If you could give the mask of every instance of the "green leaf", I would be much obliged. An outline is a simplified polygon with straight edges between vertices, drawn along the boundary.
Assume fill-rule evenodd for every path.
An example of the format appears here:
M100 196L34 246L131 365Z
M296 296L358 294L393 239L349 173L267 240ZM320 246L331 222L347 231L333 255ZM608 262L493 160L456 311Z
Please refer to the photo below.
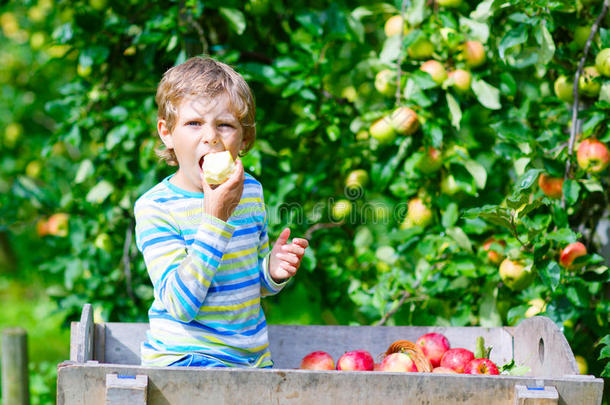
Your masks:
M543 266L539 270L539 274L544 284L550 287L552 291L556 290L560 283L561 277L561 269L556 261L548 261L545 265L543 261Z
M494 110L501 109L500 98L500 91L496 88L481 79L473 79L472 82L471 87L477 98L480 103L487 108Z
M538 54L539 56L538 60L538 64L547 65L552 59L555 52L555 44L551 35L545 23L536 26L535 32L536 42L540 45Z
M480 326L485 327L497 327L502 326L502 320L497 307L497 302L498 288L497 283L489 282L482 291L482 295L480 303L479 312ZM484 348L482 351L486 351Z
M407 20L410 26L418 26L424 19L426 12L426 0L413 0L412 4L407 10Z
M566 202L569 206L574 205L578 200L579 195L581 187L577 181L571 179L567 179L563 185L563 191Z
M506 50L515 46L526 42L528 38L528 27L522 24L507 32L501 40L498 49L499 54L501 59L505 61L505 54Z
M488 19L492 16L493 12L492 7L494 0L484 0L478 4L475 10L471 12L470 17L475 20L484 21Z
M604 192L604 189L602 185L598 180L594 178L589 178L591 179L584 179L580 181L589 192Z
M473 39L478 40L483 43L486 43L489 37L489 27L487 23L474 20L461 16L459 20L462 31L466 31L462 28L466 28L469 32L469 37Z
M94 171L94 167L92 161L89 159L85 159L80 164L75 177L74 181L76 184L80 184L90 176L92 175Z
M466 234L461 228L457 227L453 227L446 230L447 235L448 235L454 239L458 246L467 251L472 253L472 245L469 238Z
M451 117L451 123L456 129L460 130L460 123L462 116L461 108L457 100L448 92L446 94L446 98L450 113Z
M569 228L562 228L549 233L544 237L548 240L556 241L561 244L566 244L572 243L577 241L578 235L574 231Z
M395 36L388 37L385 41L382 49L379 56L380 61L384 63L391 63L396 61L400 55L401 45L401 35L393 35Z
M86 197L86 201L93 204L101 204L114 190L114 186L110 182L106 180L102 180L97 184L87 193Z
M442 219L442 223L443 227L448 228L454 226L457 221L459 217L459 213L457 204L455 203L450 203L447 207L447 208L443 214Z
M239 35L243 34L246 28L246 20L244 14L240 10L233 8L228 8L220 7L219 12L229 23L233 31Z
M484 189L486 184L487 176L487 171L482 165L477 162L473 160L468 160L464 162L464 165L468 171L473 177L475 181L476 185L479 189Z
M382 190L386 188L389 182L394 176L395 171L399 165L405 157L409 147L412 142L412 137L408 137L403 139L396 154L393 156L383 168L379 181L379 186Z

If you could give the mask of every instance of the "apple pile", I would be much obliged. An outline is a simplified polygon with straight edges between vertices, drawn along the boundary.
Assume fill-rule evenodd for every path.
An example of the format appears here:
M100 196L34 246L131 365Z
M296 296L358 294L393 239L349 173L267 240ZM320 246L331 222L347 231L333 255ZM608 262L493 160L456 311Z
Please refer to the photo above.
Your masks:
M332 356L325 351L315 351L306 355L301 362L300 369L319 370L364 371L403 372L413 372L452 373L498 375L500 370L492 361L485 357L476 358L473 352L464 348L451 348L449 340L443 334L432 332L421 336L413 343L406 341L398 341L393 343L385 354L381 363L376 363L368 351L360 349L347 352L340 356L335 366ZM430 367L419 367L416 356L424 356L424 360ZM400 347L410 347L414 350L401 350Z

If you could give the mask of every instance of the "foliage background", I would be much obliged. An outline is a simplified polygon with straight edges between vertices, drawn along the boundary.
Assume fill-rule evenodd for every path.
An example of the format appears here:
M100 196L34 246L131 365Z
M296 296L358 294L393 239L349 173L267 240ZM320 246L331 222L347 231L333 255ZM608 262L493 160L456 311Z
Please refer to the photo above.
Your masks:
M264 301L269 323L373 324L468 326L514 325L523 319L532 299L545 301L545 313L561 327L575 353L585 357L592 375L608 374L610 289L596 228L608 215L608 170L596 176L579 169L568 150L572 107L556 98L552 84L561 74L573 79L586 37L602 8L602 1L518 0L510 2L465 0L457 9L419 0L405 1L405 16L412 30L402 36L387 38L382 27L389 16L401 13L402 2L250 0L246 1L26 0L4 3L0 11L1 162L0 167L0 256L3 278L41 284L68 322L77 317L84 302L94 303L99 321L144 321L153 292L133 240L133 204L137 197L172 171L155 157L155 87L164 71L191 56L207 53L234 66L250 83L257 101L257 143L244 160L246 168L263 183L273 236L284 226L310 238L311 247L298 277L281 295ZM431 40L434 58L449 68L467 68L459 47L466 39L484 42L488 61L472 70L473 90L463 93L435 84L406 49L424 38ZM610 81L600 77L601 96L580 99L580 136L609 142ZM537 275L531 286L515 293L505 285L481 245L491 236L507 243L493 247L512 258L523 260ZM370 124L399 105L410 106L418 115L421 128L411 136L400 136L388 143L378 143L367 134ZM419 195L434 212L431 225L401 229L408 201ZM567 160L573 163L560 200L545 197L535 182L541 172L563 178ZM579 239L590 251L577 270L566 270L556 262L561 248ZM385 68L397 73L400 64L401 96L379 94L374 85L376 74ZM68 236L38 236L36 226L55 213L69 214ZM433 173L424 173L417 166L424 146L442 150L443 166ZM609 17L604 18L585 64L592 65L599 50L610 46ZM366 169L371 181L354 190L345 189L345 178L354 169ZM331 217L333 201L351 200L352 213L341 222Z

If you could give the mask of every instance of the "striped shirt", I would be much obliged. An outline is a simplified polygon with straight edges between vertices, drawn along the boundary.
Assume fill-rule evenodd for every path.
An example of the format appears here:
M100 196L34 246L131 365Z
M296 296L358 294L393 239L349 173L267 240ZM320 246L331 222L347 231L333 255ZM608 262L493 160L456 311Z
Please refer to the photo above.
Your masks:
M268 270L269 247L266 215L261 184L250 175L246 173L242 195L238 205L227 222L203 212L203 194L186 191L170 183L168 177L141 196L135 203L136 241L138 249L142 252L148 272L154 288L154 301L149 311L150 327L146 341L141 344L142 366L166 366L191 353L198 353L226 366L265 367L272 365L268 344L266 320L261 305L261 296L278 293L285 283L279 284L273 281Z

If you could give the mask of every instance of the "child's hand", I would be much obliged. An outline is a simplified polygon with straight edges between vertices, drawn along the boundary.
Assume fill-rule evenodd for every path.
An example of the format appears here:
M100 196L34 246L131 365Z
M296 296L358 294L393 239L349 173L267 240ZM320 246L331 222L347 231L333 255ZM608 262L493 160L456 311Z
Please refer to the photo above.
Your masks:
M269 263L269 272L274 281L279 282L295 275L300 265L302 259L308 246L308 240L301 238L294 238L291 243L287 243L290 233L290 228L285 228L279 236L270 254Z
M243 191L244 177L245 177L243 165L240 159L235 160L235 169L229 178L223 183L217 186L213 189L205 180L203 174L201 174L201 180L204 193L204 212L216 217L226 222L239 203Z

